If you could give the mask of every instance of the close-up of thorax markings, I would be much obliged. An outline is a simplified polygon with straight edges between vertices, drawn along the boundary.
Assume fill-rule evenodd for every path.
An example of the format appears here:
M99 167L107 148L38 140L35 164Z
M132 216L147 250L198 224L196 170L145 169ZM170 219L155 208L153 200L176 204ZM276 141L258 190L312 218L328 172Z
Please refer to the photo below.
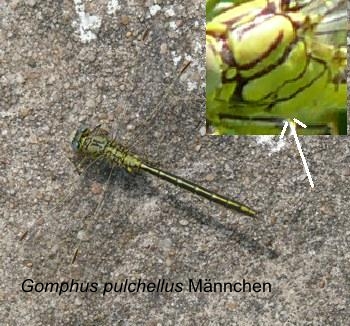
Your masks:
M207 49L207 119L216 134L279 134L283 120L296 118L308 125L308 129L301 131L306 134L346 134L347 130L346 93L346 79L347 51L346 47L347 23L346 0L326 1L321 0L311 1L208 1L207 5L206 45Z

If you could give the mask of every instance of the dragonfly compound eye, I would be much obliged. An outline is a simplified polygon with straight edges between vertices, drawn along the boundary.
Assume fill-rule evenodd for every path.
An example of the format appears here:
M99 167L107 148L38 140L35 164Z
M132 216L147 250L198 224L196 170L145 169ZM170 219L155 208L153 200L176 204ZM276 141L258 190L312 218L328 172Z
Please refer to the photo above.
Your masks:
M78 152L81 144L81 139L84 134L89 133L89 128L88 128L84 126L80 126L75 133L73 139L72 137L71 145L73 150Z

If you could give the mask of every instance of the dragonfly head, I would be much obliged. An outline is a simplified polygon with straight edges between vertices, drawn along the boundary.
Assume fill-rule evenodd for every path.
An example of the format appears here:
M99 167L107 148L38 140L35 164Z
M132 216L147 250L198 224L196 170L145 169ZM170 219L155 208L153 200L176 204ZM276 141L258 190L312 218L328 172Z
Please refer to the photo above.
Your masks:
M71 145L74 151L79 151L80 148L82 143L82 138L87 136L91 132L89 128L85 126L82 126L78 128L73 137L71 143Z

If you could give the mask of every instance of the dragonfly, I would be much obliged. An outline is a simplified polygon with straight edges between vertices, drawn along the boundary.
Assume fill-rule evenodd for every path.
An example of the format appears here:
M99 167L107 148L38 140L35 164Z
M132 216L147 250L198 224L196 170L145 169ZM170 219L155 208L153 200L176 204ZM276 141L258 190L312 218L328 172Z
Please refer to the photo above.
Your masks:
M238 201L224 196L203 187L184 178L163 170L150 163L133 153L114 138L109 135L108 131L102 129L100 125L91 129L83 125L77 129L71 141L71 146L75 153L82 157L82 161L87 160L92 160L86 169L98 161L102 161L110 166L110 175L115 167L122 167L129 173L133 173L143 171L148 173L199 196L205 198L210 201L241 213L251 217L257 217L256 210ZM93 214L93 218L96 218L100 212L104 197L103 195ZM72 257L71 263L74 264L78 255L80 242ZM110 179L109 176L106 182L109 183Z
M294 0L214 1L208 0L206 10L207 19L206 34L207 73L206 77L207 91L206 97L207 105L206 117L213 134L235 134L272 135L279 134L285 120L299 119L309 127L300 132L304 134L347 134L347 117L346 102L347 96L346 81L347 53L346 44L347 22L347 2L343 0L326 1L322 0Z
M134 154L129 152L127 148L108 136L108 132L102 129L98 126L93 129L83 126L77 130L72 140L72 148L77 152L89 158L96 159L100 158L107 161L112 166L114 165L124 167L130 173L141 170L151 174L159 178L167 181L177 186L207 199L211 201L232 209L236 210L249 216L257 216L255 210L239 202L218 194L207 189L183 178L162 170L146 162Z

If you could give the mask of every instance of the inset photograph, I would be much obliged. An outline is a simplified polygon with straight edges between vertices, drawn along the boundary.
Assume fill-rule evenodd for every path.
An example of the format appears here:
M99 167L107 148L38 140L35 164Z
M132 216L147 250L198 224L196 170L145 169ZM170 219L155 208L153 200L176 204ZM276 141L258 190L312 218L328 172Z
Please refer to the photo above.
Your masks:
M347 135L347 95L346 80L347 52L346 44L347 24L346 1L339 0L329 1L320 0L308 1L270 1L262 0L248 1L244 0L216 1L206 0L206 105L207 133L217 135L279 135L285 122L297 119L308 127L298 129L298 134L307 135Z

